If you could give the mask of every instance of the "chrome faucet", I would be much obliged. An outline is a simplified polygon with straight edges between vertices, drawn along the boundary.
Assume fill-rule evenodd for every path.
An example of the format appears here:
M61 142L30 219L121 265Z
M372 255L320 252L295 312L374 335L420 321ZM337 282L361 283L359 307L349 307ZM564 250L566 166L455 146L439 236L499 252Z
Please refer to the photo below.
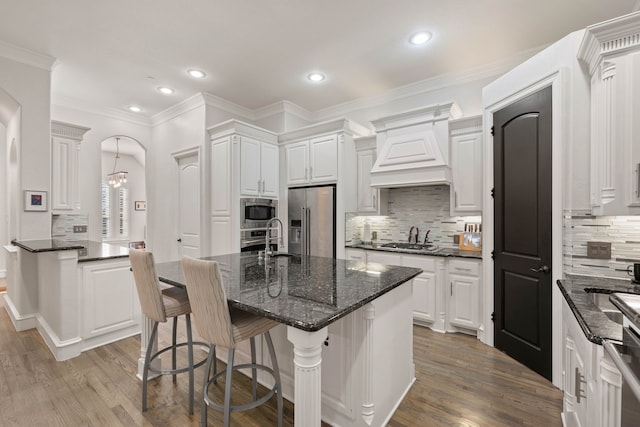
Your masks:
M271 223L275 222L279 223L280 228L278 236L279 245L282 245L283 239L282 241L283 235L283 225L282 221L278 218L274 217L267 222L265 236L265 261L269 259L267 258L274 253L269 249L270 243L271 239L272 241L271 234Z
M409 233L408 242L411 243L413 231L415 228L415 226L411 226Z
M425 235L423 244L427 244L428 240L428 237L431 230L429 230L431 229L427 230Z
M416 228L415 243L418 244L419 234L419 229L417 226Z

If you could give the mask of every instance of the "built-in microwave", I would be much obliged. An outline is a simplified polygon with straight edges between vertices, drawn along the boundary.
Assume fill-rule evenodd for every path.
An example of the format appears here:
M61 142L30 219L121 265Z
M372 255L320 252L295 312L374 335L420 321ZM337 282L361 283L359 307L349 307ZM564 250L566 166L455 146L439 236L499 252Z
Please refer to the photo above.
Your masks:
M240 212L241 216L240 221L240 229L246 229L265 228L270 219L277 217L278 204L277 200L257 198L240 198Z

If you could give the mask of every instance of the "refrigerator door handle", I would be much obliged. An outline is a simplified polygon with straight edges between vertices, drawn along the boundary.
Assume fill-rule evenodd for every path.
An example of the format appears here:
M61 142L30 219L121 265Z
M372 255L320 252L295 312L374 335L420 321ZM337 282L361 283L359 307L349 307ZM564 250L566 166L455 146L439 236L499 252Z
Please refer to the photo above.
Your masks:
M305 253L307 256L311 255L311 235L310 237L311 226L310 209L306 208L308 209L305 209L306 213L306 219L305 217L306 227L305 233L306 237L306 241L307 247L306 245Z
M307 249L307 225L306 208L302 206L301 211L301 255L306 255Z

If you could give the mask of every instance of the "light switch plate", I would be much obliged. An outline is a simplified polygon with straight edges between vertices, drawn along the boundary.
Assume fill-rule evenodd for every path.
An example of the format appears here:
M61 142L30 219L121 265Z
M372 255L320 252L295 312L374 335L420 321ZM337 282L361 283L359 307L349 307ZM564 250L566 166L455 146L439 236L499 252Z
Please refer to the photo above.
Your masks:
M611 242L601 242L591 241L587 243L587 258L596 259L611 259Z
M85 225L77 225L73 226L73 232L76 233L86 233L87 231L87 226Z

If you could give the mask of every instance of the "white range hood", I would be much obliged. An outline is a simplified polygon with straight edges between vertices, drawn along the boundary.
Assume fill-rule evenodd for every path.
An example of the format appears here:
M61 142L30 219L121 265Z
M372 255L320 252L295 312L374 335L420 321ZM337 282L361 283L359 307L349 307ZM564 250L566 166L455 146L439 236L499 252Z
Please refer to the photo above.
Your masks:
M451 184L451 173L449 160L448 127L448 120L459 118L462 114L458 106L454 102L417 109L372 121L376 131L377 159L371 171L371 187L395 187L446 184Z

